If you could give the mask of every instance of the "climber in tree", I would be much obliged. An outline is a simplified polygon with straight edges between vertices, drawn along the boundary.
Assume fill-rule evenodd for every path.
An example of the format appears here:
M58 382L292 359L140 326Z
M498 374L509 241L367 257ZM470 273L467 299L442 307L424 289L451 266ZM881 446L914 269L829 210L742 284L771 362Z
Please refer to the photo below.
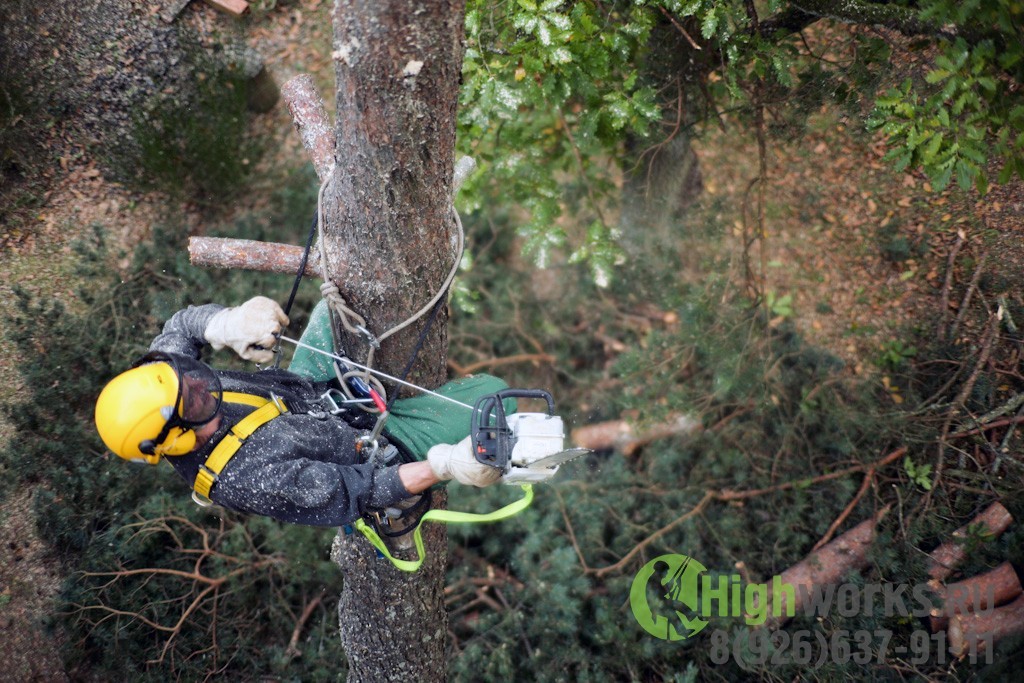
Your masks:
M97 400L95 418L99 434L110 451L129 461L156 464L164 457L194 490L193 497L200 505L212 503L243 512L264 515L286 522L317 526L342 526L373 510L384 509L448 479L483 488L498 481L501 471L477 462L471 450L468 416L453 428L450 411L423 403L403 412L399 407L428 397L398 400L392 416L394 433L386 429L374 447L360 448L360 438L368 433L360 409L339 412L330 392L339 386L280 369L265 369L257 372L215 371L199 360L203 346L230 347L242 358L260 363L271 362L275 337L289 321L277 303L265 297L256 297L233 309L214 304L190 307L171 316L150 346L150 352L106 385ZM505 383L483 375L454 388L464 396L488 394Z

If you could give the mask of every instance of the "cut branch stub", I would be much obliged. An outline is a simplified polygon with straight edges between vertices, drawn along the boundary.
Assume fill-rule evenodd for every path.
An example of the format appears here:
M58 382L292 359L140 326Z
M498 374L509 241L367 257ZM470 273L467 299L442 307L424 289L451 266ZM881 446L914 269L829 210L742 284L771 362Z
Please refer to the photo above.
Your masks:
M191 237L189 241L189 254L191 263L197 266L292 274L296 273L302 261L303 248L291 245L230 238ZM303 275L317 278L320 274L320 260L318 251L314 249L310 253Z
M941 581L947 578L960 564L966 556L966 551L963 542L967 537L969 528L981 525L987 534L997 536L1007 529L1014 519L1006 508L998 502L994 502L984 511L977 516L968 524L953 533L953 539L942 544L929 554L928 574L933 579Z
M323 101L311 77L306 73L288 80L281 89L281 93L287 105L296 129L313 165L318 177L322 182L328 177L334 167L335 139L334 130Z

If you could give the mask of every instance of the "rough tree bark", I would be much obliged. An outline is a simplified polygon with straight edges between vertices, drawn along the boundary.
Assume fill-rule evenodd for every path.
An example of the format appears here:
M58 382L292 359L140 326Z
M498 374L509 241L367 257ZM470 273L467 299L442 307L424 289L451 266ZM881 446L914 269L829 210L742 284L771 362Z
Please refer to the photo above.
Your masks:
M328 275L334 281L338 264L344 264L344 276L336 280L350 307L366 318L368 328L378 337L425 305L442 285L457 255L451 196L454 162L455 118L462 57L464 2L460 0L425 3L412 0L335 0L333 54L337 81L336 164L325 193L323 245ZM339 606L342 641L349 658L349 681L444 681L447 620L443 599L443 580L448 551L444 527L428 524L425 536L428 560L416 574L405 574L382 560L362 537L339 534L332 553L345 575L345 585ZM432 388L446 380L447 316L442 309L421 350L410 379ZM427 317L383 342L374 364L386 373L400 373L416 343ZM342 333L342 342L350 357L362 361L367 353L366 339Z

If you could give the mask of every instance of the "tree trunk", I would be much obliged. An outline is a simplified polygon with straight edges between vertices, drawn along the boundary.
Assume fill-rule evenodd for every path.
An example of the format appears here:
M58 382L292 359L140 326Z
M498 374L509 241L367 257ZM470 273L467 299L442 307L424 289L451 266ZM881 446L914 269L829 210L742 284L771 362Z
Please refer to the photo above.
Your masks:
M325 193L323 250L331 280L344 263L344 277L336 281L350 308L365 317L369 330L378 337L422 308L441 287L456 257L452 194L456 107L462 58L464 4L462 0L424 3L411 0L334 0L334 56L337 82L336 165ZM443 526L428 525L425 537L428 560L415 575L402 572L380 558L362 537L340 534L336 540L333 556L346 576L339 608L342 640L349 659L349 681L440 681L446 678L445 654L447 619L442 594L448 544ZM409 379L430 389L446 380L446 314L442 309L424 344ZM384 341L374 360L375 367L391 374L401 373L429 316L425 315L414 324ZM366 339L343 333L341 341L350 358L362 362L369 350ZM435 496L435 505L443 505L443 496Z

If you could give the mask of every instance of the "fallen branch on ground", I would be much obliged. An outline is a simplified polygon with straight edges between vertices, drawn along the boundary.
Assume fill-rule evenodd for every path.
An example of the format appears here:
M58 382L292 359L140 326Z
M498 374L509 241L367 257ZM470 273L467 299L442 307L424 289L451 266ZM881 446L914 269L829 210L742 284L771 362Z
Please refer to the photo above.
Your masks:
M953 540L943 543L929 554L928 574L933 580L943 581L957 568L966 556L966 551L963 542L971 528L981 526L985 533L997 536L1007 529L1014 520L1008 510L1000 502L994 502L984 511L978 515L968 524L958 529L952 534Z
M935 592L942 603L942 607L933 609L930 619L930 628L933 633L945 628L952 616L977 611L1004 604L1014 599L1024 591L1017 574L1011 563L1005 562L989 572L946 586L935 580L929 581L929 585Z
M766 606L769 617L765 623L765 627L773 630L781 627L801 611L806 597L810 596L815 587L837 583L850 572L862 570L868 563L867 553L874 540L876 526L888 511L886 507L818 550L814 551L803 560L779 574L779 584L793 586L793 601L791 606L785 591L779 593L777 603L773 598Z
M671 416L668 421L647 427L640 432L627 420L615 420L591 424L572 430L571 441L576 446L593 450L615 449L620 451L627 456L631 456L641 447L653 441L665 438L690 434L700 430L701 423L686 415Z
M956 615L949 620L948 638L950 651L954 656L961 657L968 655L974 656L994 646L996 642L1007 637L1024 635L1024 593L1008 604L982 613L972 613Z

